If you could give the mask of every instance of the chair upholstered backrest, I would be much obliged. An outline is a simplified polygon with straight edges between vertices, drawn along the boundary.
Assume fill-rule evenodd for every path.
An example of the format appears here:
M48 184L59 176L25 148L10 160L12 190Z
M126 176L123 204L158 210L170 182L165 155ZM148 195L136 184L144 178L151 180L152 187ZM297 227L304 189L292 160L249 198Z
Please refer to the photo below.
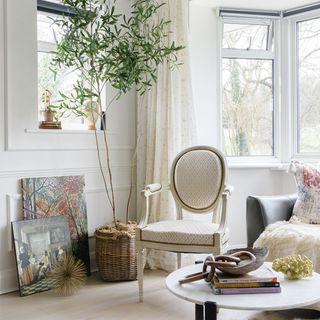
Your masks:
M171 170L170 183L172 193L175 199L182 208L192 212L199 213L211 211L215 209L219 203L220 198L225 186L226 178L226 162L222 153L218 150L212 147L204 146L196 146L184 150L175 157Z

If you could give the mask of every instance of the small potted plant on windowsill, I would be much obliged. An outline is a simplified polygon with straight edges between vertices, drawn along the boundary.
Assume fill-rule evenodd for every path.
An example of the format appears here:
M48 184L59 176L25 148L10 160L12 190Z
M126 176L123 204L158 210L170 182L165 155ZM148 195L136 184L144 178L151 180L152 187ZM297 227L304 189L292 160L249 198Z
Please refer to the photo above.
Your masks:
M43 92L42 97L42 101L44 105L44 107L41 111L41 115L42 119L39 124L39 128L44 129L61 129L61 123L59 120L59 107L57 106L51 105L51 99L52 93L47 89Z
M74 86L74 92L68 96L64 94L60 107L61 114L70 109L75 115L84 115L84 111L95 102L98 104L98 114L101 118L104 109L101 101L107 84L115 88L117 92L106 107L106 113L111 103L132 89L142 94L156 82L158 66L165 62L172 66L177 63L177 51L183 48L168 40L170 22L160 18L158 14L159 8L164 4L154 0L134 0L129 18L122 14L116 14L115 1L103 0L61 0L64 4L70 7L72 15L56 18L55 23L66 32L57 46L53 62L53 66L57 72L64 67L69 67L79 71L80 79ZM102 120L103 136L100 142L94 126L96 148L98 155L99 167L103 180L107 200L112 210L112 222L96 229L95 233L96 245L96 261L102 279L107 281L130 280L136 280L135 223L128 221L128 208L125 222L120 222L116 216L116 201L108 142L106 122ZM89 113L93 118L97 108L91 108Z

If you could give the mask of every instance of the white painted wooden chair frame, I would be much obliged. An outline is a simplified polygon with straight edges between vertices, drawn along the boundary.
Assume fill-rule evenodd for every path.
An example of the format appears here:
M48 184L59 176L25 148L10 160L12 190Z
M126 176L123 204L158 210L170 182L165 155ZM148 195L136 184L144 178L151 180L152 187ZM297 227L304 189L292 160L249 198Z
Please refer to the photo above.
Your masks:
M178 253L178 267L181 268L181 253L199 253L218 254L226 250L227 245L227 241L222 241L226 231L227 200L233 189L231 186L227 187L225 183L226 182L227 168L225 159L222 153L215 148L206 146L196 146L184 150L176 156L171 169L170 180L170 185L163 187L160 183L148 184L142 192L142 215L137 227L136 238L137 260L139 292L139 301L143 302L143 274L145 249L154 249L174 252ZM214 245L186 245L147 241L141 240L141 235L142 229L148 226L150 197L163 191L171 191L175 201L177 213L177 220L183 220L182 208L193 213L204 213L213 212L213 214L218 214L218 210L221 210L220 218L218 224L218 229L213 233L214 241ZM198 151L210 151L220 160L221 168L221 183L217 194L214 201L208 206L201 208L197 208L190 206L182 201L175 185L175 171L178 161L189 152Z

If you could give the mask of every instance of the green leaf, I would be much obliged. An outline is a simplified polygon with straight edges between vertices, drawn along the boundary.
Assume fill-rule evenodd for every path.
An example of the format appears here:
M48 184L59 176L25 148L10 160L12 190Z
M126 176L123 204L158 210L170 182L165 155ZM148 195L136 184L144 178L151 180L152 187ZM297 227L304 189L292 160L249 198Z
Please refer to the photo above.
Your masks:
M179 64L176 53L184 47L168 40L170 21L158 18L158 13L166 3L149 0L137 0L131 5L132 10L128 17L124 14L118 14L115 5L116 1L102 0L62 0L63 3L70 6L76 14L72 17L66 16L59 17L53 22L66 30L63 39L58 42L51 68L55 75L65 66L80 71L81 77L74 87L74 92L69 96L63 93L60 94L64 101L60 104L61 112L65 117L71 113L83 116L83 105L86 100L94 99L100 102L103 93L102 89L107 82L118 91L119 97L127 92L135 86L137 91L142 94L152 86L157 80L157 67L164 62L168 63L171 68Z

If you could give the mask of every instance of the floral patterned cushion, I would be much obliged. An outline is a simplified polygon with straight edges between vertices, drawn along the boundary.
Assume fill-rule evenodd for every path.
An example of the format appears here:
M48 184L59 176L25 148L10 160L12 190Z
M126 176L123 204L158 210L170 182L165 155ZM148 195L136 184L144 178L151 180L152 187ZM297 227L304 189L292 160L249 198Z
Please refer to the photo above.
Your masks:
M289 168L289 172L293 174L295 178L297 186L298 198L294 206L293 215L297 217L301 222L305 223L316 224L320 224L320 169L316 167L309 164L304 164L300 162L296 161L292 161Z

